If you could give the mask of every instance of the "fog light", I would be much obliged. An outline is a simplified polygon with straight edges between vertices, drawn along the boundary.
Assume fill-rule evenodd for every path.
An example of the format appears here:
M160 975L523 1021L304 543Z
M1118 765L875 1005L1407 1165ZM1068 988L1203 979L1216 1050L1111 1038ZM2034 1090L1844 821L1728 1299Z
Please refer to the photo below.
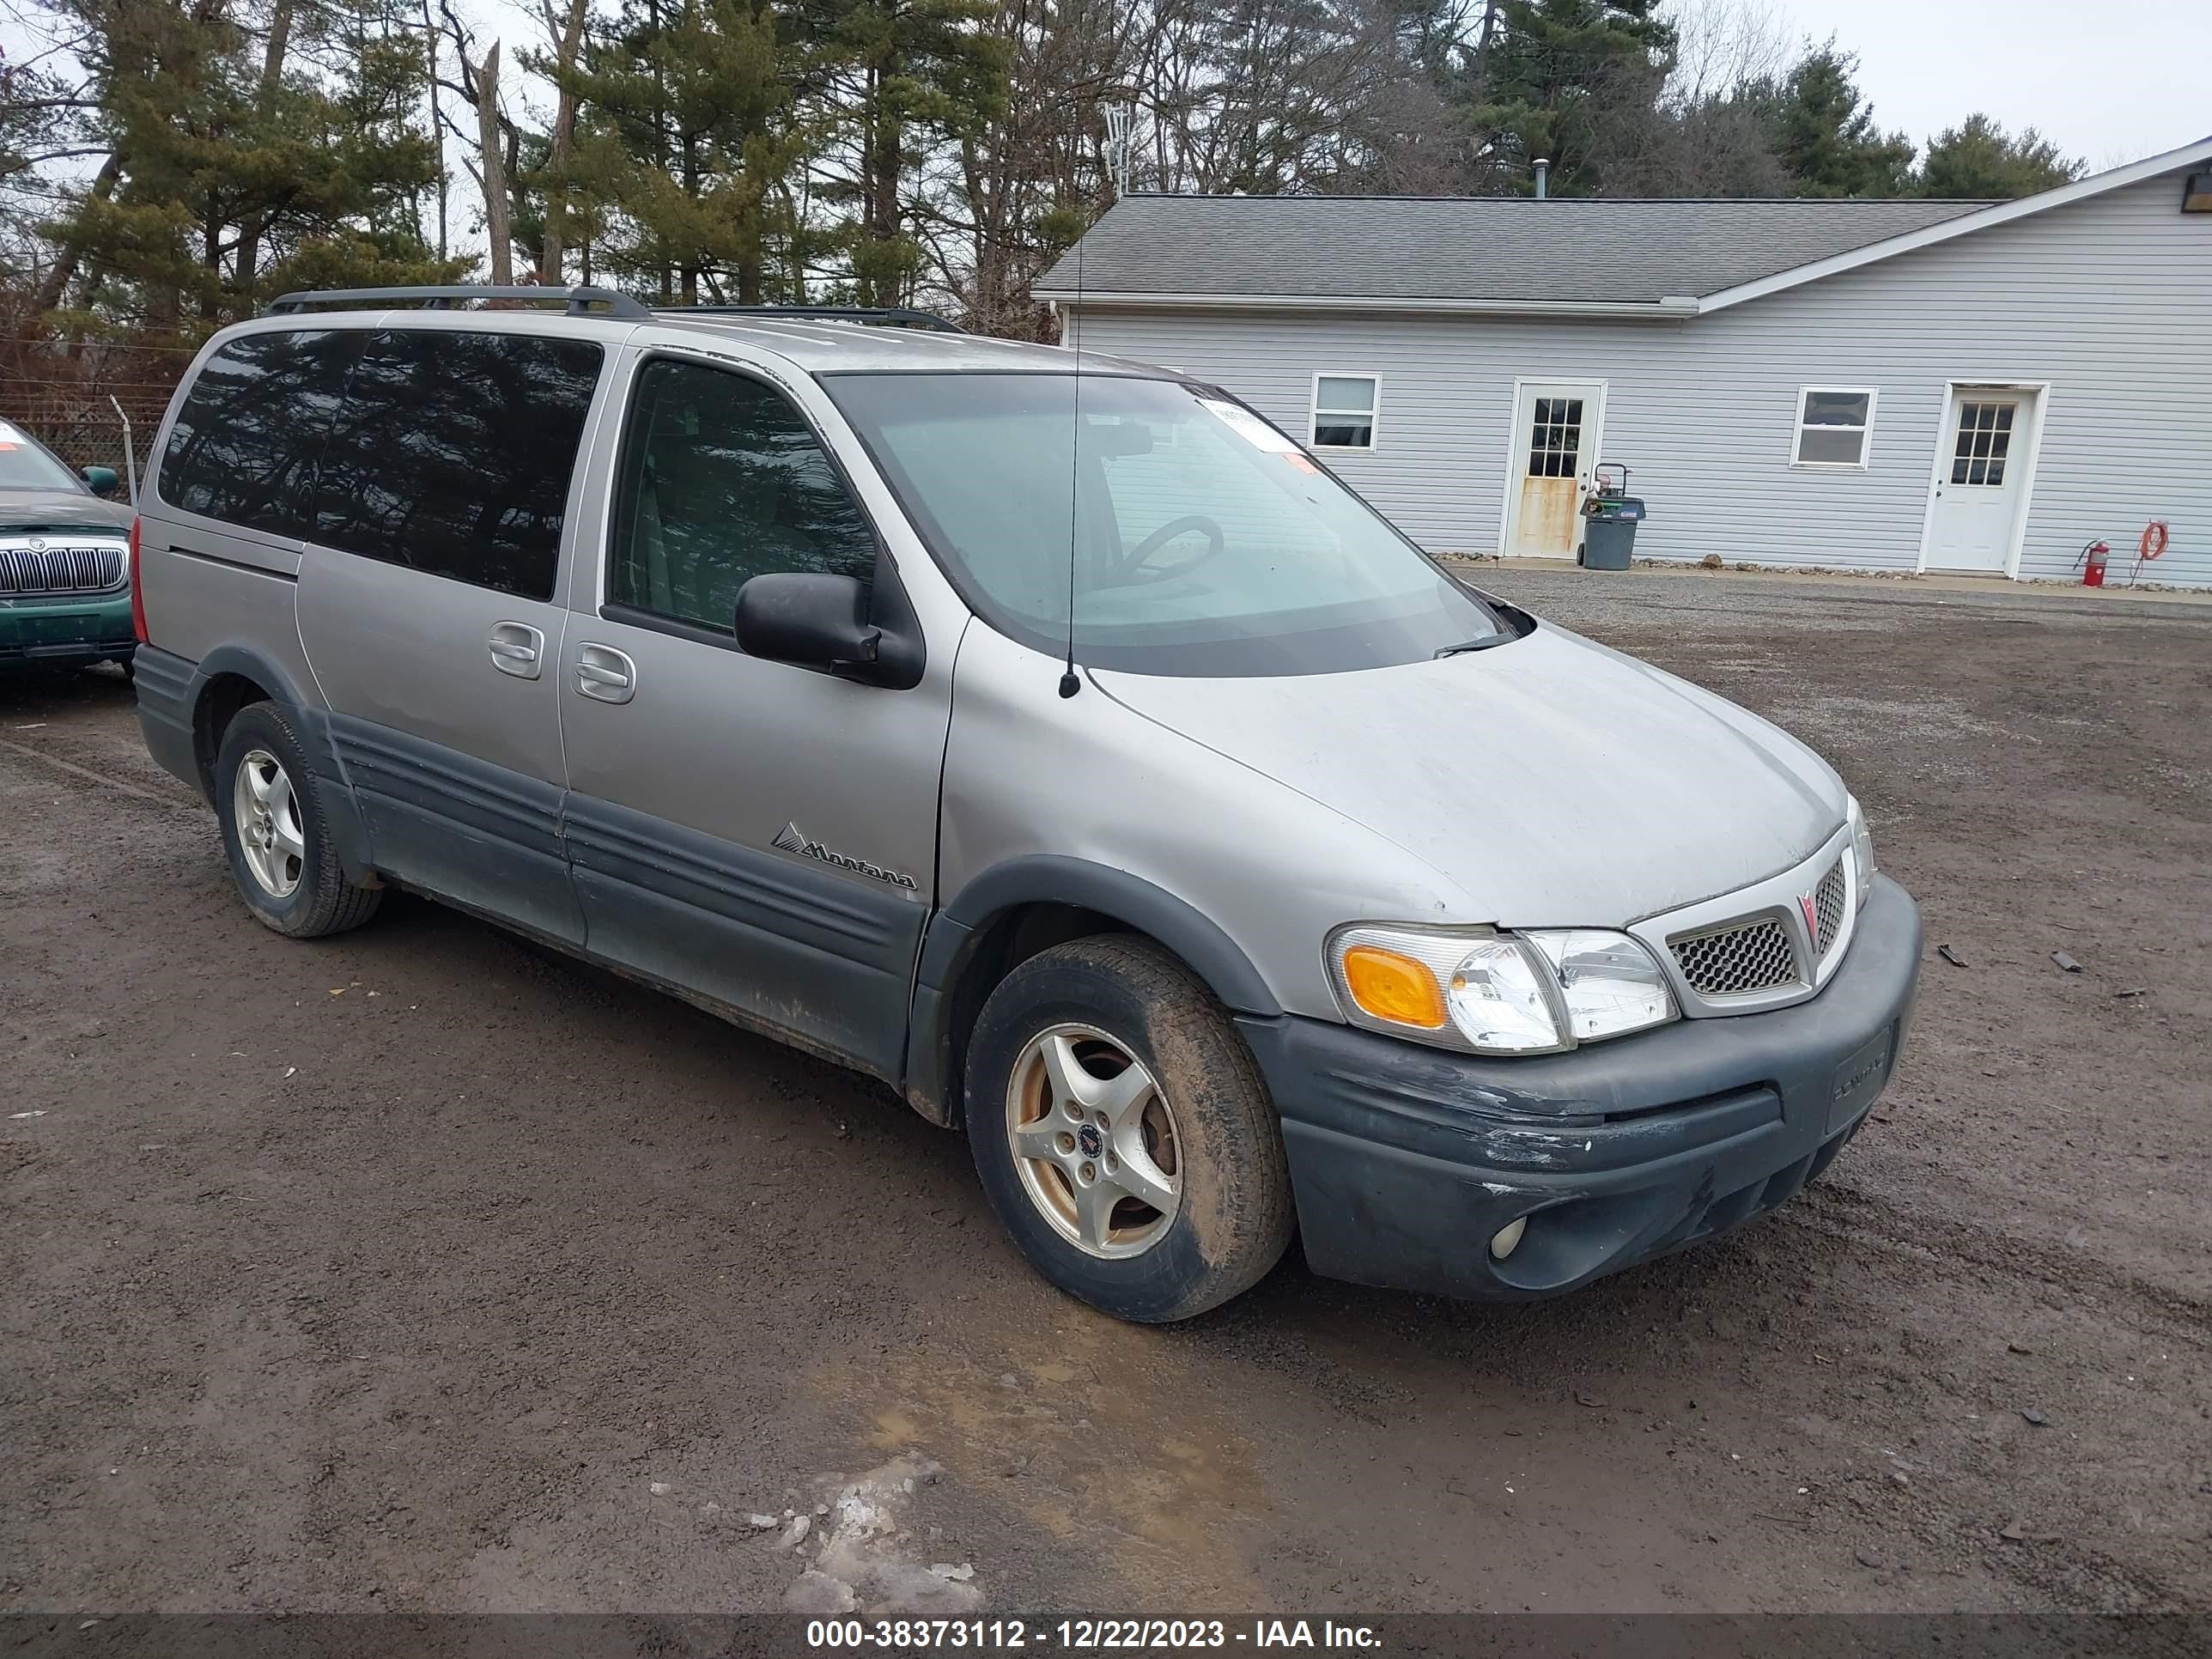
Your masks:
M1510 1255L1521 1242L1526 1229L1526 1217L1514 1220L1498 1231L1490 1242L1489 1249L1494 1259L1503 1261Z

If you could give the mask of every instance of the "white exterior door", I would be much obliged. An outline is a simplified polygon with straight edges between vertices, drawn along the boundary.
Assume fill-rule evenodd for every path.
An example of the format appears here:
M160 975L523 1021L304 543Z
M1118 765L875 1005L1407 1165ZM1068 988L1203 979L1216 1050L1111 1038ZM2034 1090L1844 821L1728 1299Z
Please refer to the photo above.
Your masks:
M1606 388L1602 381L1522 381L1518 384L1514 421L1514 445L1509 454L1502 552L1510 556L1571 557L1581 541L1581 507L1590 489L1592 469L1598 459Z
M2002 574L2006 569L2025 485L2031 393L2015 389L1960 387L1953 394L1945 439L1946 448L1940 458L1923 568L1937 570Z

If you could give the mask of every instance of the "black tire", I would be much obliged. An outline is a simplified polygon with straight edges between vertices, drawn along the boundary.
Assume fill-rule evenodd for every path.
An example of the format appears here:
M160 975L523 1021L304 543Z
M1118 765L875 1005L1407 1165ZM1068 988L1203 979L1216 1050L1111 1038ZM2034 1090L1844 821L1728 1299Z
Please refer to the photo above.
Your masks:
M362 925L376 914L383 890L356 886L348 881L331 844L318 779L289 720L277 705L264 701L241 708L222 732L215 773L215 796L225 850L235 884L250 910L266 926L287 937L307 939L340 933ZM248 756L258 751L271 756L281 764L291 788L302 848L296 885L281 896L264 885L248 865L238 817L237 780Z
M1211 990L1168 951L1141 938L1106 934L1057 945L1019 964L989 995L971 1036L965 1071L965 1122L973 1157L991 1204L1030 1262L1054 1285L1108 1314L1135 1322L1158 1323L1186 1319L1223 1304L1257 1283L1283 1255L1294 1232L1294 1212L1279 1122L1256 1062ZM1016 1065L1034 1041L1063 1023L1099 1030L1146 1066L1171 1112L1181 1199L1164 1231L1139 1254L1108 1258L1088 1253L1054 1226L1025 1185L1010 1138L1008 1098Z

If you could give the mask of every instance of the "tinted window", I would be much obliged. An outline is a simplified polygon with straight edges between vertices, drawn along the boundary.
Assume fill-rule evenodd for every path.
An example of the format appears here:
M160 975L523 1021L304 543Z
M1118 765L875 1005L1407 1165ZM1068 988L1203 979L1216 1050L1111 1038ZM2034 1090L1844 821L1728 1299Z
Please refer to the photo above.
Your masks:
M647 364L638 379L624 447L609 596L611 600L722 631L732 629L738 588L753 574L773 572L823 572L871 578L876 553L871 531L805 422L780 392L745 376L665 358Z
M180 509L289 538L312 535L313 479L316 460L361 334L334 331L288 331L247 335L230 341L211 356L190 388L171 432L160 466L158 489L162 499Z
M421 331L380 332L368 337L322 458L316 542L349 552L540 600L551 598L570 482L603 353L595 343L514 334Z

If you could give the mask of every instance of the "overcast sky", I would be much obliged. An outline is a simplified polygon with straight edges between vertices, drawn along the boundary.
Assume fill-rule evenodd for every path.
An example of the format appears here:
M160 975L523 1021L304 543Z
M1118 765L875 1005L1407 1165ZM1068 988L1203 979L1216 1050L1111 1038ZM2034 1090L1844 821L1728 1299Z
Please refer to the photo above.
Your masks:
M2032 125L2095 172L2212 136L2212 9L2205 0L1677 0L1686 6L1719 5L1772 15L1776 32L1794 45L1830 37L1860 59L1859 82L1884 131L1903 130L1919 144L1976 111L1986 112L2013 132ZM515 42L536 40L529 0L461 0L460 9L479 28Z
M2013 131L2032 125L2095 172L2212 135L2212 42L2206 0L1679 0L1681 4L1772 13L1774 32L1792 43L1830 37L1860 59L1859 81L1883 130L1902 130L1919 143L1977 110L1987 112ZM460 9L483 33L507 39L509 56L539 36L529 0L460 0ZM19 56L27 43L19 21L26 0L0 0L0 48Z
M1920 143L1978 109L2014 131L2031 125L2096 171L2212 136L2212 10L2203 0L1782 0L1777 7L1802 34L1819 40L1830 35L1860 58L1859 82L1884 130L1902 130Z

